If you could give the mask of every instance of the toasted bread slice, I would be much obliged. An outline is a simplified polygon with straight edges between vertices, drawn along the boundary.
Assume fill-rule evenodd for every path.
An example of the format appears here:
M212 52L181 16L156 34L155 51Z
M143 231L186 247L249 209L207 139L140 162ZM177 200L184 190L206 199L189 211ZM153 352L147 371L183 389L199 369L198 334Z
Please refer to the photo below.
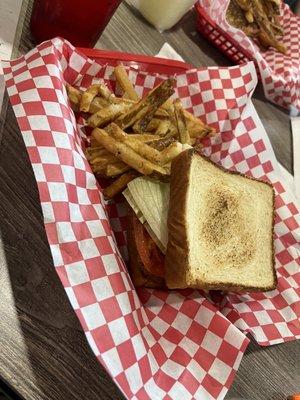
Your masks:
M192 287L210 290L214 289L228 291L267 291L275 288L277 283L274 265L273 230L274 220L274 190L270 184L250 178L238 173L225 170L191 149L182 153L172 161L170 192L170 202L168 218L168 225L169 237L166 258L166 283L169 288L181 288Z

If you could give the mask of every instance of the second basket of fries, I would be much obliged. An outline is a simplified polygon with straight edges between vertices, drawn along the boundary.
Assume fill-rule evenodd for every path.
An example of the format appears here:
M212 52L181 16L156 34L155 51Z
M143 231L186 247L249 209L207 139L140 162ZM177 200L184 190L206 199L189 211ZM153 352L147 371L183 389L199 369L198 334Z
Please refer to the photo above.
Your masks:
M205 37L224 53L232 62L240 64L249 61L255 61L258 74L264 87L265 96L272 102L285 108L293 107L300 110L300 93L298 89L300 82L300 47L298 38L300 34L300 18L291 11L289 7L280 0L228 0L224 1L214 0L207 2L203 0L199 0L195 7L198 17L198 29L201 33Z

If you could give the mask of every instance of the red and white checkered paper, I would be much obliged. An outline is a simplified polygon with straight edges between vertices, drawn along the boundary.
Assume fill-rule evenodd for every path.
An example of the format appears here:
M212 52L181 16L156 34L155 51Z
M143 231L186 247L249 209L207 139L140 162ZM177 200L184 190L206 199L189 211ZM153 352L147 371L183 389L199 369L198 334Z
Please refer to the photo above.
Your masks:
M221 29L227 33L239 43L241 47L250 52L259 69L266 98L272 102L286 108L294 108L300 112L300 46L299 42L300 34L300 18L291 12L290 7L282 2L280 7L281 15L279 19L284 32L283 37L279 40L286 46L287 54L281 54L273 48L263 51L249 38L242 31L231 26L226 20L226 11L229 4L230 0L199 0L200 3L210 17L219 25Z
M184 106L213 126L221 133L214 138L206 139L205 153L221 165L273 182L276 192L276 267L279 280L278 289L267 293L240 295L231 294L221 299L211 299L198 290L164 291L134 288L121 255L126 253L126 210L122 202L105 204L96 181L82 150L84 136L70 107L65 88L65 82L84 88L102 78L114 89L113 68L90 60L80 54L65 40L55 39L44 43L17 60L3 63L7 88L32 165L38 186L46 230L56 270L85 332L88 341L95 354L128 399L223 399L232 381L248 343L245 333L250 332L260 344L275 344L300 337L300 283L299 260L300 216L278 175L276 160L267 137L250 99L256 84L256 75L253 63L227 68L215 67L189 70L176 76L177 83L176 94L182 99ZM140 95L154 87L163 77L131 69L129 73Z

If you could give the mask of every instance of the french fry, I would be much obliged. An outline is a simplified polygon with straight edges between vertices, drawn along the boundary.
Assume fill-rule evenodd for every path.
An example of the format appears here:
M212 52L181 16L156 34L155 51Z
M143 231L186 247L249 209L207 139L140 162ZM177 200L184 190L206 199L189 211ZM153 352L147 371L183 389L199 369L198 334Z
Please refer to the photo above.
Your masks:
M163 165L167 163L177 156L182 150L182 146L179 142L172 143L166 148L162 152L153 147L149 145L138 140L132 138L132 136L127 134L121 130L118 126L114 124L110 124L105 130L110 134L117 140L126 144L137 153L148 160L158 164Z
M106 176L107 165L103 164L98 164L91 167L91 168L94 174L100 175L102 176Z
M121 176L109 186L103 190L103 194L106 199L111 199L116 195L125 189L128 183L134 179L135 179L137 175L134 171L129 171Z
M167 79L150 92L147 96L134 105L123 115L116 122L123 130L135 124L136 121L140 120L139 127L140 125L140 132L146 131L147 126L157 110L174 92L173 88L175 81L174 79Z
M164 150L166 148L176 141L177 140L173 137L172 136L168 137L160 138L159 140L155 140L151 142L148 142L148 145L160 151Z
M107 153L112 157L103 157L105 156L95 158L93 161L94 162L90 161L89 160L91 168L94 173L100 174L107 177L118 175L117 173L108 175L107 171L111 165L117 165L118 168L120 168L120 160L110 153ZM122 166L126 166L124 163Z
M147 142L145 143L157 141L160 139L161 139L160 136L152 134L129 134L130 137L134 139L138 140L142 142Z
M107 164L106 172L106 176L109 177L114 177L122 174L126 172L131 169L129 166L121 161L117 160L119 161L108 165Z
M119 160L116 156L109 152L105 148L101 147L95 148L88 148L86 151L86 157L90 164L93 171L99 171L104 175L108 177L113 177L121 174L129 170L130 168L128 165Z
M111 103L109 100L98 96L94 98L91 103L88 112L92 114L93 114L106 107L110 105Z
M92 114L96 113L97 111L110 105L111 104L121 104L131 106L137 103L133 100L121 98L116 97L111 93L107 87L104 87L107 89L103 89L109 91L110 95L106 97L97 96L93 98L87 111ZM83 92L76 88L68 84L66 84L67 93L73 108L77 111L82 98ZM105 86L103 85L99 85L99 86Z
M161 120L157 128L154 133L159 136L165 136L168 131L170 127L171 123L172 122L168 119L163 119L165 120Z
M116 157L110 153L106 153L110 155L110 157L105 156L101 157L98 157L93 160L93 162L90 161L90 165L93 172L109 178L110 177L114 177L119 175L131 169L129 166L121 161Z
M175 123L171 123L171 125L168 132L164 137L165 138L173 138L177 140L179 140L179 134L176 122Z
M133 105L135 102L129 99L125 99L116 97L102 98L104 97L95 97L92 102L90 106L89 113L93 114L100 110L101 109L106 107L110 105L111 104L118 104L127 105L128 107Z
M68 84L66 84L67 93L69 98L72 105L72 108L78 111L81 102L83 92L78 89ZM104 99L99 97L95 97L92 101L90 105L90 107L87 111L91 113L97 112L100 109L110 104L107 100Z
M173 142L175 143L172 143L166 148L161 152L161 165L164 165L168 163L173 159L179 154L182 152L182 144L178 142Z
M91 165L101 164L102 165L108 165L119 161L119 159L114 155L111 153L107 152L101 155L97 155L94 157L89 161Z
M248 23L252 23L254 22L254 18L253 14L251 10L249 10L245 12L245 17L248 22Z
M191 113L186 110L184 110L184 115L187 122L192 122L199 125L199 128L204 128L205 126L205 124L200 119L196 117Z
M97 157L100 156L102 156L108 153L106 149L102 147L88 147L85 151L86 156L88 161L92 160Z
M173 114L174 112L174 107L172 99L168 99L165 103L162 104L161 109L165 110L169 114Z
M158 108L154 115L155 118L162 119L168 119L170 118L170 114L169 111L165 110L162 105L160 108Z
M250 4L249 0L235 0L238 5L239 5L242 10L247 11L251 8L251 2Z
M91 168L94 173L98 175L101 175L102 177L111 178L115 177L124 173L131 169L128 165L117 159L118 160L112 163L99 163L91 165Z
M174 102L174 108L177 125L180 141L183 144L190 144L190 136L188 130L187 131L186 120L184 114L184 113L181 102L178 98Z
M211 136L215 134L216 133L215 130L207 126L204 126L202 127L197 124L188 121L187 124L187 129L191 138L197 138L201 139L207 136Z
M127 100L129 99L129 96L125 91L123 95L122 94L122 99Z
M262 29L261 29L258 34L258 37L262 45L268 48L269 47L271 46L278 50L280 52L284 54L286 53L286 49L285 46L278 42L275 37L268 34L268 32L267 32Z
M98 143L93 136L94 135L91 135L90 140L90 147L88 148L99 148L99 144Z
M116 79L118 83L127 97L124 97L138 102L139 98L133 86L123 65L118 65L115 69L114 71Z
M116 140L121 142L125 144L133 150L142 157L154 163L159 163L161 154L160 152L147 144L136 139L132 138L132 136L127 134L123 131L121 129L118 125L112 123L107 127L105 128L106 132L107 132Z
M156 131L159 127L162 121L170 121L170 117L168 113L168 112L161 108L157 110L147 126L147 132L152 132ZM140 122L138 119L137 121L133 126L133 130L138 133L139 132L141 131Z
M147 132L154 132L158 129L161 122L161 120L157 118L153 118L150 122L147 127ZM134 133L135 132L141 132L139 124L139 121L137 121L133 126Z
M259 33L259 29L256 24L250 24L247 26L243 27L243 30L246 35L250 37L256 37L258 34Z
M97 95L98 94L99 86L98 84L93 84L95 85L91 85L84 93L83 91L80 102L79 110L83 112L88 112L90 108L90 106L93 100Z
M165 112L165 110L161 108L157 110L147 126L147 131L149 132L153 132L160 128L159 127L162 121L170 121L170 116L166 110ZM139 119L133 126L133 130L136 132L140 132L141 130L140 123Z
M105 84L99 84L98 87L98 94L102 97L107 100L111 100L110 99L115 97L115 96Z
M131 105L137 104L137 102L130 99L129 99L122 97L123 98L117 97L115 97L111 99L111 102L115 104L127 104L129 106L133 106Z
M155 113L153 117L147 126L147 132L152 132L155 134L163 135L163 130L164 132L165 128L171 124L171 121L169 113L165 110L161 108L159 108ZM137 121L133 126L133 131L137 133L141 132L140 121L141 120L137 120ZM158 130L159 133L155 132Z
M82 95L80 103L80 111L93 113L94 108L95 110L95 105L105 104L106 101L107 105L112 104L112 100L115 96L109 89L105 84L99 83L101 84L94 84L89 87L86 91L82 93ZM94 100L97 95L101 96L100 97L99 96L95 102ZM94 103L91 111L90 109L93 102L94 101Z
M66 88L69 99L72 105L72 108L77 111L78 107L80 103L81 97L81 93L79 90L68 84L66 84Z
M124 143L116 140L112 137L105 131L98 128L94 128L93 134L96 139L100 145L104 147L113 154L125 163L135 169L142 174L147 175L151 175L154 171L162 175L166 175L165 169L155 164L144 158L137 153L131 148Z
M138 121L138 125L141 131L146 131L149 124L154 115L155 115L160 107L174 92L174 88L175 80L173 79L168 79L157 87L149 94L148 109L144 116ZM150 99L151 95L153 97Z
M184 110L184 115L186 120L188 132L189 132L191 138L203 138L209 135L212 135L216 133L214 128L204 124L201 120L186 110Z
M122 103L120 104L112 104L102 109L101 109L97 112L89 117L87 121L88 125L94 128L97 127L102 127L114 120L127 110L128 106L127 104Z

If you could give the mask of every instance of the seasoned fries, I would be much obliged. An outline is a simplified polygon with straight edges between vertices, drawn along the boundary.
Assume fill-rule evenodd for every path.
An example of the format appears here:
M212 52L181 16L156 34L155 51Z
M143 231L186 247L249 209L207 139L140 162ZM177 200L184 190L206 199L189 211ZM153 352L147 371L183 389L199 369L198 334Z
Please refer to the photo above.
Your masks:
M182 150L182 146L180 143L176 142L172 143L166 148L161 152L161 164L164 165L168 163L178 155Z
M128 109L128 105L126 104L112 104L102 109L101 109L91 116L87 121L90 126L94 128L97 127L102 127L109 123L117 118Z
M79 104L81 100L81 92L77 89L68 84L66 86L67 93L73 109L76 111L78 108Z
M210 126L206 125L200 120L186 110L184 110L184 114L186 121L188 131L191 138L196 138L201 139L207 136L212 136L216 133L214 129Z
M134 89L134 88L131 82L123 65L120 65L115 68L115 75L116 79L123 91L127 98L136 101L140 100L139 99L139 97Z
M243 30L247 36L257 38L259 42L264 48L273 47L282 53L286 53L286 47L278 41L277 36L282 36L283 32L278 20L278 15L280 14L279 7L280 2L276 0L231 0L226 15L228 22L235 27Z
M106 169L106 176L109 177L115 177L122 174L127 171L130 170L130 167L126 164L121 161L118 161L114 163L108 165Z
M155 134L159 136L165 136L169 130L171 123L172 122L168 119L164 119L162 120L161 120L156 130L155 129Z
M91 85L82 95L80 101L79 111L88 112L93 99L95 98L98 93L99 89L99 85Z
M152 162L157 163L160 161L160 152L152 147L141 141L137 140L133 138L120 129L117 125L112 123L105 129L112 137L128 146L143 157Z
M97 176L117 179L103 191L105 198L110 199L125 188L128 183L137 176L141 174L165 181L169 179L171 161L189 144L196 147L201 145L198 141L207 136L215 133L214 129L206 125L199 119L183 108L179 99L173 101L170 97L174 92L175 79L167 79L163 81L143 98L139 98L127 74L124 66L120 65L115 68L116 80L124 93L122 97L116 97L103 83L95 83L83 92L69 85L66 88L71 105L74 111L81 111L88 126L94 128L90 140L90 146L86 150L86 157L90 164L92 170ZM90 114L87 118L86 113Z
M152 134L130 134L130 137L133 138L134 138L140 141L148 143L151 142L156 141L160 139L160 136Z
M100 145L101 145L125 163L135 169L139 172L144 175L150 175L155 172L163 175L167 175L167 171L158 165L155 164L143 157L129 146L123 142L119 142L111 136L105 131L97 128L93 132L94 136Z
M122 175L114 182L109 186L103 190L103 194L106 199L110 199L114 197L114 196L122 191L126 188L127 184L135 178L136 178L137 174L135 172L131 171Z
M107 86L103 84L99 84L98 87L98 94L103 98L107 100L110 100L115 97L113 93L111 92Z
M172 136L168 136L170 137L165 136L164 138L160 138L159 140L149 141L148 144L152 147L160 151L164 150L166 148L176 141L176 139Z
M158 109L174 92L174 88L175 80L173 79L167 79L150 92L145 98L138 103L141 107L141 111L139 111L139 118L138 125L141 132L146 131L147 127L154 115ZM122 124L124 128L132 125L125 122L125 127L123 122ZM123 118L126 119L126 117Z
M154 89L143 99L130 108L128 112L115 122L123 129L128 128L135 124L139 120L140 132L146 131L147 126L155 113L160 106L164 103L166 99L172 95L174 91L173 87L174 83L174 79L167 79Z
M183 144L190 144L190 142L191 142L189 133L187 129L186 120L184 115L184 111L182 107L181 101L177 98L174 102L174 109L177 125L178 133L180 138L180 142Z

